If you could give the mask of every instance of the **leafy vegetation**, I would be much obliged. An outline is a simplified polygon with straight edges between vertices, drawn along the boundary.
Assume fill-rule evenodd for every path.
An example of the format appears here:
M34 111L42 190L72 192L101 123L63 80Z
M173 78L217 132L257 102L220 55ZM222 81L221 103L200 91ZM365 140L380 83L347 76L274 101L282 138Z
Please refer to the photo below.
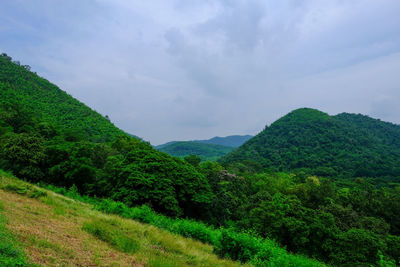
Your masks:
M66 187L76 186L78 191L85 194L115 199L130 205L147 204L156 210L172 216L196 216L193 210L201 211L210 203L213 196L206 180L193 166L182 160L157 151L147 143L123 134L107 120L63 92L56 87L25 68L10 61L9 57L2 55L0 59L0 85L1 89L0 118L0 167L13 172L16 176L34 182L40 181ZM110 141L113 136L112 142L98 143L90 141Z
M26 258L44 266L189 266L239 266L239 263L224 259L220 259L214 254L211 246L161 230L153 226L147 225L113 215L108 215L94 210L93 206L54 193L16 179L7 174L0 172L0 188L13 187L25 188L28 193L23 195L13 192L0 190L0 200L4 207L3 213L9 220L7 226L16 238L12 238L7 228L7 234L3 236L3 227L0 228L0 246L2 255L20 255L19 259L26 261L22 253L22 247L26 252ZM81 196L73 189L65 190L66 194L89 201L96 201L95 199ZM38 198L28 198L29 192L34 190L46 192L46 196ZM0 266L29 266L27 265L18 265L15 256L9 265L0 262ZM53 213L52 210L64 212ZM19 244L13 241L20 240Z
M235 162L251 163L259 169L266 168L283 171L302 169L311 174L329 177L371 177L400 178L400 126L367 117L362 115L346 114L340 114L334 117L317 110L304 108L292 112L278 120L240 147L222 158L220 162L226 165Z
M180 142L175 142L158 149L161 151L167 153L172 156L183 157L190 155L195 155L200 157L200 159L204 161L209 160L214 161L233 150L233 147L224 146L220 145L212 144L201 143L192 141Z
M188 219L174 219L156 213L146 206L136 207L130 208L123 203L105 199L97 199L85 197L62 188L57 188L53 186L46 186L51 190L61 193L82 201L92 204L94 209L111 214L117 214L123 217L143 222L182 236L192 238L213 245L215 253L221 257L238 260L244 263L249 262L256 266L325 266L322 263L305 257L288 253L276 243L270 240L258 237L254 237L251 233L242 233L238 232L233 229L217 229L206 224ZM121 231L117 228L117 224L114 221L94 220L83 226L85 230L91 233L99 239L107 242L121 250L118 246L118 242L125 244L133 241L126 240ZM135 245L128 245L129 248Z
M28 66L20 66L19 64L11 62L11 58L5 54L0 55L0 98L3 103L6 102L8 108L12 112L7 119L12 121L11 126L16 130L23 126L28 127L32 125L26 125L23 120L33 116L38 118L44 123L41 125L42 131L47 131L47 134L53 134L53 126L64 132L67 138L72 139L83 139L100 142L113 140L117 136L125 134L122 131L113 125L107 118L102 116L57 87L45 79L30 71ZM21 121L15 120L15 115L21 115L18 107L23 107L27 112L24 114L25 118L19 117ZM20 131L25 131L21 128Z
M0 167L27 181L43 184L64 195L88 203L97 210L144 222L173 233L210 243L217 255L259 266L309 266L322 265L318 261L341 266L394 266L400 263L400 186L398 182L400 175L399 126L372 119L362 115L342 114L333 117L312 109L299 109L282 118L221 160L224 165L209 161L202 162L198 156L190 155L181 159L156 150L147 143L122 133L100 115L87 108L23 66L13 63L7 55L1 55L0 60ZM1 185L2 191L15 197L28 199L30 204L40 203L54 207L51 218L66 218L84 210L87 215L76 231L87 235L126 255L154 252L155 241L142 232L138 234L127 222L93 215L93 210L54 196L43 190L22 182L13 182ZM170 265L176 261L188 266L192 261L188 258L180 259L156 257L145 262L157 266ZM167 252L188 252L169 237L167 241L161 238L162 248ZM30 237L30 243L49 249L53 243ZM54 249L67 257L71 252L54 245ZM82 125L82 110L89 110ZM305 255L315 260L290 253ZM135 244L141 238L147 241ZM200 266L203 261L194 261Z

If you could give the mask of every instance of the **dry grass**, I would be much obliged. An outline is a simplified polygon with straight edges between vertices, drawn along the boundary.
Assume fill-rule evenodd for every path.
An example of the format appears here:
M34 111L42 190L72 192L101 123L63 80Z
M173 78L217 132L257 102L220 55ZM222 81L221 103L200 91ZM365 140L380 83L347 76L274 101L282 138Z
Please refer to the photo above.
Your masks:
M212 247L196 241L178 236L154 227L116 216L106 215L92 209L90 205L81 203L56 194L47 190L47 196L43 196L38 199L29 198L25 195L0 190L0 199L4 204L5 208L4 213L8 220L8 227L22 244L31 262L47 266L238 266L238 263L220 259L212 253ZM111 244L100 240L83 229L83 225L91 224L95 225L100 223L112 229L117 229L119 233L140 244L138 249L130 253L121 252ZM2 176L0 180L0 187L10 184L25 184L14 178Z

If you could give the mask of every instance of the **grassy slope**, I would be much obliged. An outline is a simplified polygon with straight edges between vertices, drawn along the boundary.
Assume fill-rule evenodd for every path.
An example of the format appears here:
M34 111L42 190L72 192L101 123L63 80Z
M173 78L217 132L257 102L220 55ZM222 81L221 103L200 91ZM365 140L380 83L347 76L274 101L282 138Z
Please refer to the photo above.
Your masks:
M240 264L227 260L222 260L212 253L212 247L203 243L175 235L157 228L113 215L106 215L100 212L93 210L91 206L45 190L46 195L36 199L28 197L37 187L30 185L11 177L6 177L4 173L0 173L0 186L13 185L7 190L0 190L0 201L4 206L3 214L8 220L7 227L22 244L30 262L50 266L65 265L72 266L185 266L189 265L198 266L236 266ZM30 188L28 192L9 192L15 185Z

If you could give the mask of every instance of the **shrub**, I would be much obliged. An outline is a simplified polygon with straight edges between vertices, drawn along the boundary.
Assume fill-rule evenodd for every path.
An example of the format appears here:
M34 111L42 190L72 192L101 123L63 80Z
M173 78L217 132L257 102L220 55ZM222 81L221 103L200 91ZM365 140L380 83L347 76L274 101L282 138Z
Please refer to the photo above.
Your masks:
M6 185L2 188L6 191L19 194L24 195L26 194L28 190L26 186L22 185L8 184Z

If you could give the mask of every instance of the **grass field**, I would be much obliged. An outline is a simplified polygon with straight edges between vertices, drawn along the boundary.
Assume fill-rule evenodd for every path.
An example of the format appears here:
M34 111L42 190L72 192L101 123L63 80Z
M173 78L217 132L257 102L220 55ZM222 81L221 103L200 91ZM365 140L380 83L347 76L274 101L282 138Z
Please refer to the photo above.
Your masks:
M239 263L218 258L213 252L212 246L159 229L153 226L140 223L114 215L109 215L93 210L91 206L23 182L4 173L0 173L0 191L1 215L6 221L4 225L9 237L15 240L16 252L20 248L21 259L25 256L27 262L44 266L203 266L239 266Z

